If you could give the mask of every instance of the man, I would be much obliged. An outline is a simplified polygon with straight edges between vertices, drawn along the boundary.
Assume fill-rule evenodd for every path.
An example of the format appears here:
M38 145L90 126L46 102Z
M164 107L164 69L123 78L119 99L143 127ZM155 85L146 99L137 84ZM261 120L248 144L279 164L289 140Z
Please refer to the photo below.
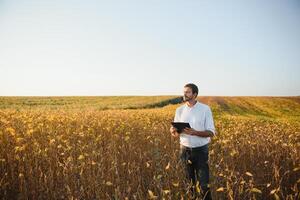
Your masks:
M198 95L198 88L195 84L189 83L184 86L184 104L177 108L174 119L175 122L188 122L192 128L185 128L182 133L178 133L175 127L171 126L170 131L173 137L177 138L178 136L180 139L180 153L181 151L180 159L184 164L188 180L193 183L192 189L193 195L196 195L195 189L197 184L200 186L204 199L211 199L211 195L209 187L209 174L208 157L209 149L208 147L212 137L216 135L213 118L211 110L209 106L198 101L196 99Z

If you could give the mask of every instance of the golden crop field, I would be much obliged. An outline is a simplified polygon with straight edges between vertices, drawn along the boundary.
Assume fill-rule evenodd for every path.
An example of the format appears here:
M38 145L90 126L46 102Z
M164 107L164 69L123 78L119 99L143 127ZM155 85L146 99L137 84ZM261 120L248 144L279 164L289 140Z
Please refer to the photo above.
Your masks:
M181 104L165 104L174 103L175 96L163 96L159 97L0 97L0 199L188 199L187 189L189 185L184 180L185 175L179 161L179 141L170 135L169 130L176 108ZM210 184L213 199L299 199L300 183L300 97L200 97L199 101L211 106L218 135L213 138L210 147L209 158L211 178Z

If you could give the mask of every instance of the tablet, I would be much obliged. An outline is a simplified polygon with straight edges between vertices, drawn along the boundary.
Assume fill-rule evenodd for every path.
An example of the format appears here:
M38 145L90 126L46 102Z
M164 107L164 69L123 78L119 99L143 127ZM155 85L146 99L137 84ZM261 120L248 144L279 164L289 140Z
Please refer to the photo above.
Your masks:
M191 128L190 124L185 122L171 122L172 126L174 126L177 130L178 133L182 133L183 129L187 127L187 128Z

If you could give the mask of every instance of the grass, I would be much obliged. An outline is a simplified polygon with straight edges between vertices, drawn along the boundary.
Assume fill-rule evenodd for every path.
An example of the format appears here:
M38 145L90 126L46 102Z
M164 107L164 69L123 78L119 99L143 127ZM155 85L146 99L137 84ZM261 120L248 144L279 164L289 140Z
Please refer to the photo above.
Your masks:
M0 97L0 195L2 199L145 199L173 199L190 198L186 191L190 185L185 181L182 167L178 161L179 155L179 141L170 136L169 129L176 108L180 105L176 96L154 97ZM209 104L212 108L218 135L213 138L210 147L211 188L214 199L295 199L299 197L300 177L300 117L299 97L200 97L199 101Z

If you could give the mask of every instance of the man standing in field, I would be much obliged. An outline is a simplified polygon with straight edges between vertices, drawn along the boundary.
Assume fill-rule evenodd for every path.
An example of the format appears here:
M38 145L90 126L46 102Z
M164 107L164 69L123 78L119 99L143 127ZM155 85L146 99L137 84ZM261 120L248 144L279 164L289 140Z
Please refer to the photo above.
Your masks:
M195 84L189 83L184 86L184 104L177 108L174 119L175 122L188 122L192 128L185 128L182 133L178 133L175 127L171 126L170 131L173 137L180 138L180 159L184 164L185 169L188 180L193 183L192 192L193 190L193 195L196 195L195 189L199 183L204 199L211 199L211 195L209 187L209 168L208 161L209 145L211 138L216 134L214 124L213 118L211 110L209 106L200 102L196 100L198 93L198 88Z

